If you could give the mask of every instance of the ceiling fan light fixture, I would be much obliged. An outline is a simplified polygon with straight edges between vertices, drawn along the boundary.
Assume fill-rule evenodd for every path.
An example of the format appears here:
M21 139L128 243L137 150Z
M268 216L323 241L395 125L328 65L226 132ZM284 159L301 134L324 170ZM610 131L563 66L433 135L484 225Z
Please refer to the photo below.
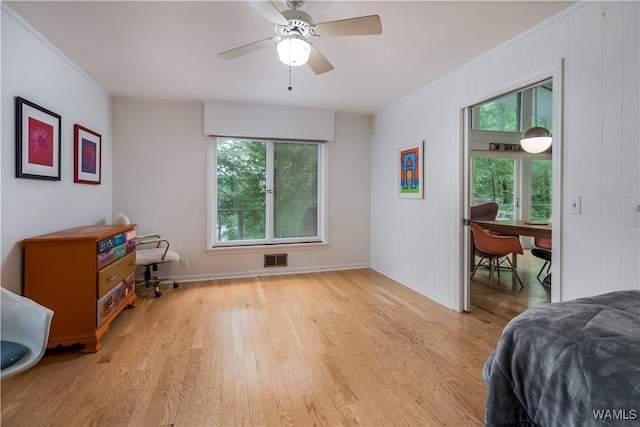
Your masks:
M277 44L277 50L280 61L284 64L290 66L297 66L304 65L308 60L310 55L311 49L309 42L304 38L296 34L283 37Z
M546 128L540 127L533 127L523 133L521 141L521 145L524 150L530 153L541 153L548 149L552 143L552 135Z

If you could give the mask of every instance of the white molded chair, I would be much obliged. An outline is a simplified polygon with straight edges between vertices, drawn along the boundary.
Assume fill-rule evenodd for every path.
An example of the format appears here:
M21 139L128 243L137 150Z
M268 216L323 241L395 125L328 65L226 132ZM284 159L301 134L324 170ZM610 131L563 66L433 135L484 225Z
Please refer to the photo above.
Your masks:
M1 379L5 379L31 368L43 357L47 346L51 323L54 312L30 299L13 293L0 286L0 300L1 330L0 337L2 341L8 341L20 344L27 348L27 352L17 361L1 370Z
M166 278L159 278L152 275L151 271L158 271L158 265L167 262L176 262L180 260L179 254L169 248L170 244L168 240L157 234L148 234L136 236L136 264L140 266L144 267L143 280L136 280L136 284L143 284L147 287L152 286L154 287L156 297L162 296L159 290L159 284L168 281L172 282L174 288L178 288L179 284L174 279ZM122 213L118 213L114 218L115 224L129 225L130 221L128 217Z

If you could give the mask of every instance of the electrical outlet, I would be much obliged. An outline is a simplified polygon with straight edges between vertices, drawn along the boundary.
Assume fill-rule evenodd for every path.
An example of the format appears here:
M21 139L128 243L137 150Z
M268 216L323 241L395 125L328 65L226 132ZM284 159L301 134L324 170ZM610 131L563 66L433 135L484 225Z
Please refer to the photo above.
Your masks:
M181 268L188 268L188 259L186 258L181 258L180 260L180 264Z
M581 196L575 196L570 198L570 213L573 214L581 214Z

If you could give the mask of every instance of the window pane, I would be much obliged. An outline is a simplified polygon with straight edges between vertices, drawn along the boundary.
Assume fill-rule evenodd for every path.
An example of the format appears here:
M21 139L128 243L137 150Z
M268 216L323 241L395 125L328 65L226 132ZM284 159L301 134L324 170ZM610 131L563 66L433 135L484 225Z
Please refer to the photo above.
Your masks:
M505 219L515 219L514 201L515 195L514 189L515 175L515 160L507 158L473 157L473 186L472 203L475 205L490 201L496 201L499 205L499 209L498 218Z
M228 140L220 139L217 143L217 240L222 241L266 239L266 207L265 203L266 185L266 143L261 141Z
M519 108L519 93L515 93L484 104L479 106L479 123L473 128L476 129L490 131L519 132L518 114Z
M283 238L317 237L318 233L317 221L318 185L318 144L283 143L274 143L274 238Z
M532 113L531 122L533 126L537 126L545 128L551 132L553 132L552 123L552 89L545 86L538 86L532 89L531 103L531 111Z
M551 220L552 208L552 160L532 160L531 165L531 219L535 221L542 221L547 222Z

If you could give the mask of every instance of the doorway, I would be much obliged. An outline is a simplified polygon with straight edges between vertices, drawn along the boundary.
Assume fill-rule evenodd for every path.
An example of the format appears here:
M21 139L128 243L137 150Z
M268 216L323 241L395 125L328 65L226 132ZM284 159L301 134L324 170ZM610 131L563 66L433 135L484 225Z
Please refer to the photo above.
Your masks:
M470 311L473 292L471 284L469 267L475 259L468 226L470 206L486 200L496 201L499 205L498 219L520 219L534 221L548 221L552 226L553 252L550 272L553 276L552 286L546 290L548 301L559 301L561 285L560 243L561 215L561 122L562 62L558 61L554 66L513 84L466 106L462 109L463 135L463 151L464 187L461 192L463 210L461 260L461 311ZM523 130L533 126L540 126L550 129L553 135L552 149L540 154L532 154L522 151L519 142ZM534 270L533 279L538 272L538 264L528 250L535 241L531 238L521 238L526 256L521 258L518 270L526 268ZM492 115L484 114L487 129L482 129L479 125L483 109ZM542 286L537 280L531 286ZM501 296L494 291L497 300ZM484 295L490 297L491 293Z

